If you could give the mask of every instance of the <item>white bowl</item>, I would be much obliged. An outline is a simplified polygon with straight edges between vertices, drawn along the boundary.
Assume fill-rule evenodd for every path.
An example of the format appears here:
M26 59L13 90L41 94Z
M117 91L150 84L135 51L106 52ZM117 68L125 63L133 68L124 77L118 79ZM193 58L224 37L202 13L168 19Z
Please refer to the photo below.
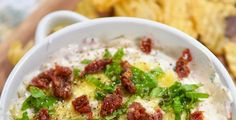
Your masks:
M200 43L193 38L186 34L178 30L163 24L156 22L142 19L121 17L104 18L92 20L86 20L86 18L82 17L82 20L80 15L73 13L72 17L77 15L76 21L82 21L84 22L77 23L67 27L55 33L44 39L43 37L47 34L43 32L48 30L48 26L52 25L55 21L62 20L60 19L56 19L55 16L59 16L66 19L70 13L61 11L47 16L44 20L40 23L36 39L38 44L31 49L20 61L15 67L9 76L2 92L0 104L1 114L2 120L8 120L9 116L7 113L10 103L12 99L17 97L17 90L19 86L23 82L23 77L30 73L37 68L47 60L51 54L59 50L60 48L65 47L69 44L78 44L82 46L82 39L89 37L94 37L111 39L121 35L130 36L134 36L141 37L139 36L151 35L156 41L157 45L168 49L180 54L182 48L188 48L192 51L193 58L196 63L196 67L199 71L198 75L204 76L208 76L208 73L204 71L210 71L213 65L214 70L218 73L222 83L225 86L230 90L234 101L232 105L233 110L231 111L236 111L236 90L233 81L225 68L217 58L205 47ZM233 112L233 120L236 120L236 112Z

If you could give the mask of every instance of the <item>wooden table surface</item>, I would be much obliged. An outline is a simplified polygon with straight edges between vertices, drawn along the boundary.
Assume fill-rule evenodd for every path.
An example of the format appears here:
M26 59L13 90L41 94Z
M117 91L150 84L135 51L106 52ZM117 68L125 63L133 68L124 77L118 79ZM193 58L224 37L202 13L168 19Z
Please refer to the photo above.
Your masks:
M24 45L28 43L29 41L34 39L35 31L38 24L42 17L43 17L49 13L58 10L74 10L79 0L45 0L22 22L11 34L6 37L6 41L5 39L0 45L0 90L1 91L8 76L14 66L7 60L7 54L9 49L9 45L13 43L15 40L19 40Z

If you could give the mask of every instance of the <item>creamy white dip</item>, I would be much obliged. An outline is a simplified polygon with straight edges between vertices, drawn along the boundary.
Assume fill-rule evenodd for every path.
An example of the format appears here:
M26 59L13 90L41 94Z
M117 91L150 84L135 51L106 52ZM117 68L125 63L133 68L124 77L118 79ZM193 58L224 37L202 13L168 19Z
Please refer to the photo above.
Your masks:
M26 91L26 87L32 79L34 77L41 72L48 69L54 67L55 63L62 66L74 67L78 67L79 69L83 69L85 65L80 63L82 60L87 59L93 60L102 58L103 53L105 48L109 48L109 52L113 53L118 49L116 48L125 47L125 55L124 60L128 60L132 65L137 65L137 63L145 63L145 65L141 65L142 69L147 71L159 66L166 72L168 71L172 72L174 77L178 77L174 71L175 64L177 59L156 48L149 54L142 53L134 40L130 40L126 38L122 37L123 38L118 38L110 42L97 39L89 38L84 41L84 46L78 45L69 45L62 48L53 54L39 69L34 71L30 74L25 76L25 80L19 89L19 97L16 102L13 103L10 109L13 118L21 114L20 110L22 103L30 94ZM190 76L179 81L184 84L192 84L201 83L204 85L198 91L208 93L210 97L202 101L197 108L192 111L196 110L203 111L205 120L227 120L230 116L230 108L232 101L229 91L220 82L218 75L214 72L214 77L210 78L201 78L205 80L199 80L200 77L195 75L195 70L191 70ZM141 103L148 113L152 113L155 112L154 107L158 105L159 100L147 101L139 98L134 101ZM83 90L85 91L80 91L74 92L73 97L94 91L89 91ZM90 104L94 109L98 107L99 102L96 100L92 100ZM167 116L168 117L164 117L164 120L174 119ZM70 104L68 107L71 108ZM167 115L169 114L163 113ZM31 116L31 114L28 115Z

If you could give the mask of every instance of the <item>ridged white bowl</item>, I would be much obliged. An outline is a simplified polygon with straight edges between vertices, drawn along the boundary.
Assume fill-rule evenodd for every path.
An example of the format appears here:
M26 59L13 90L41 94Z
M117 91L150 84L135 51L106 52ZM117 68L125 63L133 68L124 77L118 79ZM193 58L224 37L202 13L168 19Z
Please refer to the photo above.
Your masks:
M178 30L163 24L156 22L142 19L122 17L103 18L99 19L92 20L88 20L84 17L80 15L66 11L62 11L50 14L44 18L37 29L36 40L37 45L34 46L20 61L15 67L9 76L2 92L1 98L0 105L1 114L0 115L2 120L9 120L9 115L7 112L12 99L17 97L17 90L19 86L23 81L23 77L30 73L41 65L46 61L51 54L59 50L60 48L65 47L69 44L75 44L84 45L80 42L84 39L88 37L94 37L110 39L114 38L121 35L138 37L147 35L151 35L156 41L157 45L165 49L171 50L179 54L183 48L188 48L191 50L194 60L199 71L199 75L208 76L206 71L211 71L209 70L213 68L218 73L222 83L225 86L230 90L233 97L234 102L232 105L233 110L231 111L236 111L236 90L233 81L225 68L221 63L209 50L196 40L188 35ZM63 20L70 20L73 22L78 22L78 23L71 25L47 37L50 27ZM233 120L236 120L236 112L232 112L233 114Z

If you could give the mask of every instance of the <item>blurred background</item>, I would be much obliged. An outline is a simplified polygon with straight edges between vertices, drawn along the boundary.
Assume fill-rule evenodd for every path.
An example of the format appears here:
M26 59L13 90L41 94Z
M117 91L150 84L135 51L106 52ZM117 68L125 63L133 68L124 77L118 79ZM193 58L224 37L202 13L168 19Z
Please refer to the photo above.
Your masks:
M34 44L35 29L42 17L52 12L60 10L70 10L81 14L91 19L102 17L123 16L136 17L148 19L160 22L174 27L186 33L195 38L211 50L221 61L226 67L231 74L232 78L236 79L236 0L0 0L0 91L1 91L7 77L14 66L20 59ZM51 29L51 33L59 30L68 24L61 24Z

